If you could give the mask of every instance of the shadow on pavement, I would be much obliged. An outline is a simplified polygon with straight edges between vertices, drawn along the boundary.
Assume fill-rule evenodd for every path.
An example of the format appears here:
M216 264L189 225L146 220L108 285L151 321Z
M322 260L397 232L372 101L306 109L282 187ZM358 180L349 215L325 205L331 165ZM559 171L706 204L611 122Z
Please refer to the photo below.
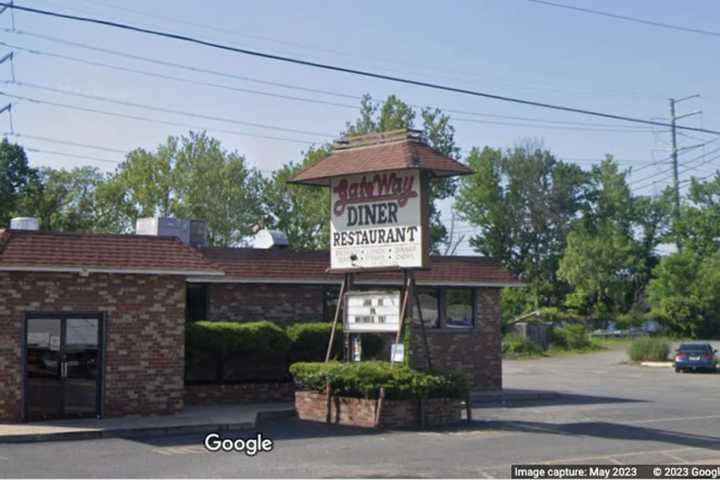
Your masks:
M720 445L720 436L713 436L673 431L632 425L595 421L567 423L553 423L522 421L474 421L463 428L479 430L500 430L512 432L551 434L571 436L579 436L632 441L652 441L689 447L716 448Z
M473 409L492 408L504 407L509 408L518 408L540 406L565 405L579 405L602 404L627 403L643 403L648 401L644 400L603 396L561 393L538 391L537 395L534 399L531 391L527 391L524 397L515 398L511 395L503 399L501 398L489 400L473 400L472 405Z

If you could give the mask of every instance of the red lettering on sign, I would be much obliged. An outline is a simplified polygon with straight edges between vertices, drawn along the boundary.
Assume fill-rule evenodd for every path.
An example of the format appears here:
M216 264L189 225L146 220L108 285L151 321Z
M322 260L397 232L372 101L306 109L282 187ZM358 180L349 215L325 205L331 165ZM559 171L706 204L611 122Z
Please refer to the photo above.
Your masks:
M410 198L416 198L418 194L414 188L414 175L400 176L394 173L384 174L375 174L369 182L365 176L358 182L349 183L347 179L340 180L333 190L339 198L333 205L333 209L336 216L340 216L345 212L346 206L351 204L393 200L401 207L405 206Z

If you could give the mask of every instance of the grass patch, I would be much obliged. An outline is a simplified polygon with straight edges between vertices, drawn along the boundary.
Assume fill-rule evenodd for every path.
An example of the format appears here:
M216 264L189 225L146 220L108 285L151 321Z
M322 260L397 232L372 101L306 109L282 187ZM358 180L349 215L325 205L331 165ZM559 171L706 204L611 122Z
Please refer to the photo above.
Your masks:
M671 348L670 342L666 338L648 337L645 337L634 340L630 345L628 349L628 354L631 360L636 362L649 361L668 361Z

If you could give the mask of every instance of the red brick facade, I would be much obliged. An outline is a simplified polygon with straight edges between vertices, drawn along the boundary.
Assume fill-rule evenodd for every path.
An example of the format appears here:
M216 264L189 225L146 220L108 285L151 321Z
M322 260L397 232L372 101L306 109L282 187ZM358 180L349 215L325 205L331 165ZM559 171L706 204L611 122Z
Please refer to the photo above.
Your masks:
M287 324L297 322L314 322L323 321L323 295L324 287L320 285L262 284L227 283L212 283L208 285L209 291L208 320L245 322L249 321L268 320L281 324Z
M366 427L375 427L375 419L378 406L378 401L374 399L365 399L331 396L329 403L326 394L307 391L297 391L295 395L295 406L299 419L330 423ZM461 402L452 399L440 398L431 398L423 401L422 408L419 400L384 400L382 406L379 421L379 427L394 428L444 425L461 421Z
M442 329L426 329L433 368L441 371L451 370L464 374L470 384L472 390L498 390L502 388L502 367L500 311L500 288L478 288L476 292L476 316L475 327L471 329L446 328ZM422 339L420 326L413 325L409 354L410 364L413 368L427 369L427 357Z
M185 299L185 277L166 275L139 275L91 273L87 278L74 273L0 272L0 363L0 419L15 421L22 419L22 350L25 316L29 313L54 312L97 312L103 314L105 343L102 413L106 416L118 416L128 414L169 414L177 412L183 408Z

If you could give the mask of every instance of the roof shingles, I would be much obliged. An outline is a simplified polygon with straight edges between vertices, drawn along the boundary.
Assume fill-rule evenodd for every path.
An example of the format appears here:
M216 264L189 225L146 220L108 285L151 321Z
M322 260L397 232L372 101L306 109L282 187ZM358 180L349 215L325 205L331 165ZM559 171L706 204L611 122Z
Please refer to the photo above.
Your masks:
M177 238L152 236L67 233L45 232L16 230L0 230L0 269L64 269L143 271L154 271L209 275L222 275L222 271L196 250L181 243Z

